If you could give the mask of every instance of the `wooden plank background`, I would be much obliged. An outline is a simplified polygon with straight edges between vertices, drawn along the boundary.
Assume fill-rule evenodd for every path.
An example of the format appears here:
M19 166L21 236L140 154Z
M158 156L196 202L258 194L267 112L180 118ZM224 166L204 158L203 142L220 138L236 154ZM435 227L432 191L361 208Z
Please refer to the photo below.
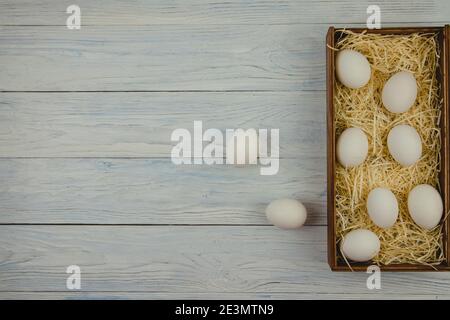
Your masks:
M0 298L65 298L69 299L114 298L232 298L289 299L312 298L372 298L449 299L450 273L382 273L382 290L367 290L365 273L332 273L326 263L325 64L324 43L328 25L352 26L365 24L368 1L345 0L341 1L221 1L203 0L175 1L78 1L81 11L82 30L69 30L65 27L67 3L55 0L0 0ZM280 128L280 172L274 176L260 176L257 166L175 166L170 159L170 133L177 128L192 129L194 120L202 120L205 128ZM381 8L383 26L449 24L450 4L447 0L377 1ZM263 214L268 201L282 197L294 197L303 201L309 210L307 226L301 230L285 231L269 226ZM82 268L82 290L72 292L66 288L66 267L74 263Z

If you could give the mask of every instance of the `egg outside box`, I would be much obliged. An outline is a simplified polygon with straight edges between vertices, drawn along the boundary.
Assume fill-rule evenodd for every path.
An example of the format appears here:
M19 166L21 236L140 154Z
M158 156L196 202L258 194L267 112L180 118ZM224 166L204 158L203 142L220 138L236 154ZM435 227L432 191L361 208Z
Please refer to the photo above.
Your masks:
M335 53L333 49L342 29L330 27L326 38L326 57L327 61L326 68L327 106L327 190L328 240L328 263L333 271L366 271L368 266L373 265L371 261L363 263L351 263L351 269L343 258L338 247L336 231L335 175L336 161L336 141L334 111L334 99L335 77ZM442 27L412 27L375 29L347 28L345 29L357 33L363 32L390 35L404 35L414 33L436 33L438 37L440 58L437 74L441 88L440 93L443 103L440 123L441 133L441 167L439 179L441 194L444 206L444 218L448 214L450 207L450 190L449 163L450 159L449 150L449 127L450 89L449 85L450 41L450 25ZM450 225L448 217L443 223L443 236L445 261L438 265L433 267L421 264L403 264L381 265L379 269L386 271L450 271Z

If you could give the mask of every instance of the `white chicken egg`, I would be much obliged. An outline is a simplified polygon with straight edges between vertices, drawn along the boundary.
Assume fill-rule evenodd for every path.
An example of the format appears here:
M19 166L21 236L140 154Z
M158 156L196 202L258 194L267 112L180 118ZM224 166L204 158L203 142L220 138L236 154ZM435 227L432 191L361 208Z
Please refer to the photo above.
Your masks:
M292 229L301 227L305 223L307 216L307 211L305 207L301 202L294 199L280 199L272 201L267 207L266 212L267 219L273 224L278 227L286 229Z
M414 103L416 99L417 95L417 85L416 80L413 74L405 71L401 71L393 75L385 84L382 91L382 101L385 108L391 112L395 113L399 113L406 112Z
M368 140L366 134L359 128L353 127L345 129L338 139L337 144L336 150L337 156L339 163L345 167L354 167L359 165L364 162L367 156L368 152Z
M346 234L341 245L341 249L342 253L346 258L357 262L361 262L370 260L377 255L380 249L380 243L379 239L377 235L371 231L366 229L357 229L353 230Z
M367 201L367 206L368 214L374 224L382 228L389 228L393 226L397 220L399 208L398 207L398 202L395 196L389 189L383 188L376 188L371 190L368 196Z
M409 193L408 198L408 210L415 223L425 229L432 229L438 225L443 214L443 204L441 196L437 190L428 184L416 185Z
M422 144L420 136L414 128L408 125L397 125L389 132L387 140L388 149L393 158L403 166L408 166L412 165L417 162L420 158L422 154Z
M347 87L354 89L360 88L367 84L370 79L371 75L371 68L369 63L366 57L362 54L358 52L353 50L345 49L346 50L339 51L336 58L336 73L338 78L341 83Z

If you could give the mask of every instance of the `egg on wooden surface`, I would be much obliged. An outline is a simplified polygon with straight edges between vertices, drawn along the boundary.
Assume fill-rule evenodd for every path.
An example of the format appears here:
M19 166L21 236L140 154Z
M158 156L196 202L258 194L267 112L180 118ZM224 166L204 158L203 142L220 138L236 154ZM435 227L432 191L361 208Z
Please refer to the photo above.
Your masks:
M341 83L347 87L354 89L361 88L369 82L371 75L371 68L369 63L366 57L362 54L354 50L345 49L337 53L336 62L336 73L338 78Z
M408 201L408 210L412 218L416 224L425 229L432 229L438 225L443 215L443 202L440 194L433 186L426 184L421 184L413 188L409 193L407 203Z
M340 164L346 168L358 166L364 162L367 156L368 152L368 140L366 134L359 128L353 127L345 129L338 139L336 149L337 158Z
M393 75L385 84L382 91L382 101L385 108L391 112L396 113L400 113L408 111L415 101L417 96L417 84L414 75L410 72L405 71L401 71Z
M415 128L408 125L397 125L389 132L387 140L388 149L393 158L403 166L408 166L412 165L417 162L420 158L422 154L422 142L420 137Z
M368 196L367 201L367 206L368 214L374 224L382 228L389 228L393 226L397 220L399 211L397 198L395 196L389 189L385 188L376 188L371 190Z
M371 231L366 229L357 229L351 231L345 235L341 245L341 249L342 253L346 258L357 262L361 262L370 260L377 255L380 249L380 243L379 239L377 235Z
M280 199L272 201L266 208L266 214L268 221L278 227L286 229L293 229L301 227L305 223L307 216L307 211L304 205L300 201L293 199L285 198L287 199Z

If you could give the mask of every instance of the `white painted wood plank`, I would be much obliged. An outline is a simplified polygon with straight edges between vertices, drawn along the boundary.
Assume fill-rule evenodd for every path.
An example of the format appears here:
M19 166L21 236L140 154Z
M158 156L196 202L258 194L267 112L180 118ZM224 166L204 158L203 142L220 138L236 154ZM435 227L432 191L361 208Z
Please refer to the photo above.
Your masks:
M218 93L214 92L198 93L185 93L0 93L0 157L170 157L172 148L179 142L171 142L171 133L178 128L186 128L193 134L193 121L202 121L204 130L211 128L217 128L225 134L225 129L280 129L280 157L285 158L308 157L308 154L322 154L326 147L325 126L325 95L321 92L288 92L280 93L236 92Z
M325 224L325 201L326 196L325 155L318 157L310 154L296 159L281 159L279 174L272 176L261 176L257 166L239 167L228 165L207 166L195 165L176 166L168 159L4 159L0 159L0 223L34 223L139 224L267 224L264 212L266 205L272 200L283 197L294 197L302 200L308 208L309 212L308 224Z
M214 0L193 0L187 1L147 0L127 1L114 0L102 1L77 0L76 4L80 6L82 13L82 24L91 25L105 25L202 24L269 24L292 23L365 23L367 18L366 9L375 2L369 0L356 1L350 0L333 1L287 0L282 1L264 0L255 1L245 0L218 1ZM65 25L67 17L66 8L70 3L53 0L1 0L0 5L0 24L5 25ZM449 1L445 0L379 0L375 3L382 9L382 22L410 22L408 23L447 21L450 11Z
M450 300L450 295L446 294L430 295L422 294L411 294L409 293L400 295L393 293L387 294L363 293L353 294L303 292L272 293L266 292L251 292L247 293L235 292L231 293L227 292L214 292L200 293L196 292L182 293L152 292L133 292L121 291L113 292L109 291L101 292L88 292L76 291L32 292L26 292L8 291L0 292L0 299L5 300L33 300L37 299L42 300L93 300L97 299L108 300L158 300L156 299L171 300L189 299L200 300L303 300L369 300L373 299L386 300L393 300L397 299L408 300Z
M333 294L368 295L381 298L386 295L402 297L412 295L447 296L450 289L450 273L382 273L381 278L381 291L369 291L366 286L367 273L331 273L326 262L326 227L306 227L302 230L292 231L281 230L273 227L212 227L208 226L198 227L162 227L48 226L0 226L0 291L66 291L67 266L74 264L81 266L82 276L82 291L151 292L161 295L171 293L184 294L187 298L192 294L213 292L234 293L296 293Z
M129 90L162 91L185 90L266 90L275 91L324 90L325 68L325 47L324 42L327 26L284 25L240 26L201 26L178 25L174 26L143 26L86 27L76 31L68 30L64 27L0 27L0 91L94 91L103 90L124 91Z

